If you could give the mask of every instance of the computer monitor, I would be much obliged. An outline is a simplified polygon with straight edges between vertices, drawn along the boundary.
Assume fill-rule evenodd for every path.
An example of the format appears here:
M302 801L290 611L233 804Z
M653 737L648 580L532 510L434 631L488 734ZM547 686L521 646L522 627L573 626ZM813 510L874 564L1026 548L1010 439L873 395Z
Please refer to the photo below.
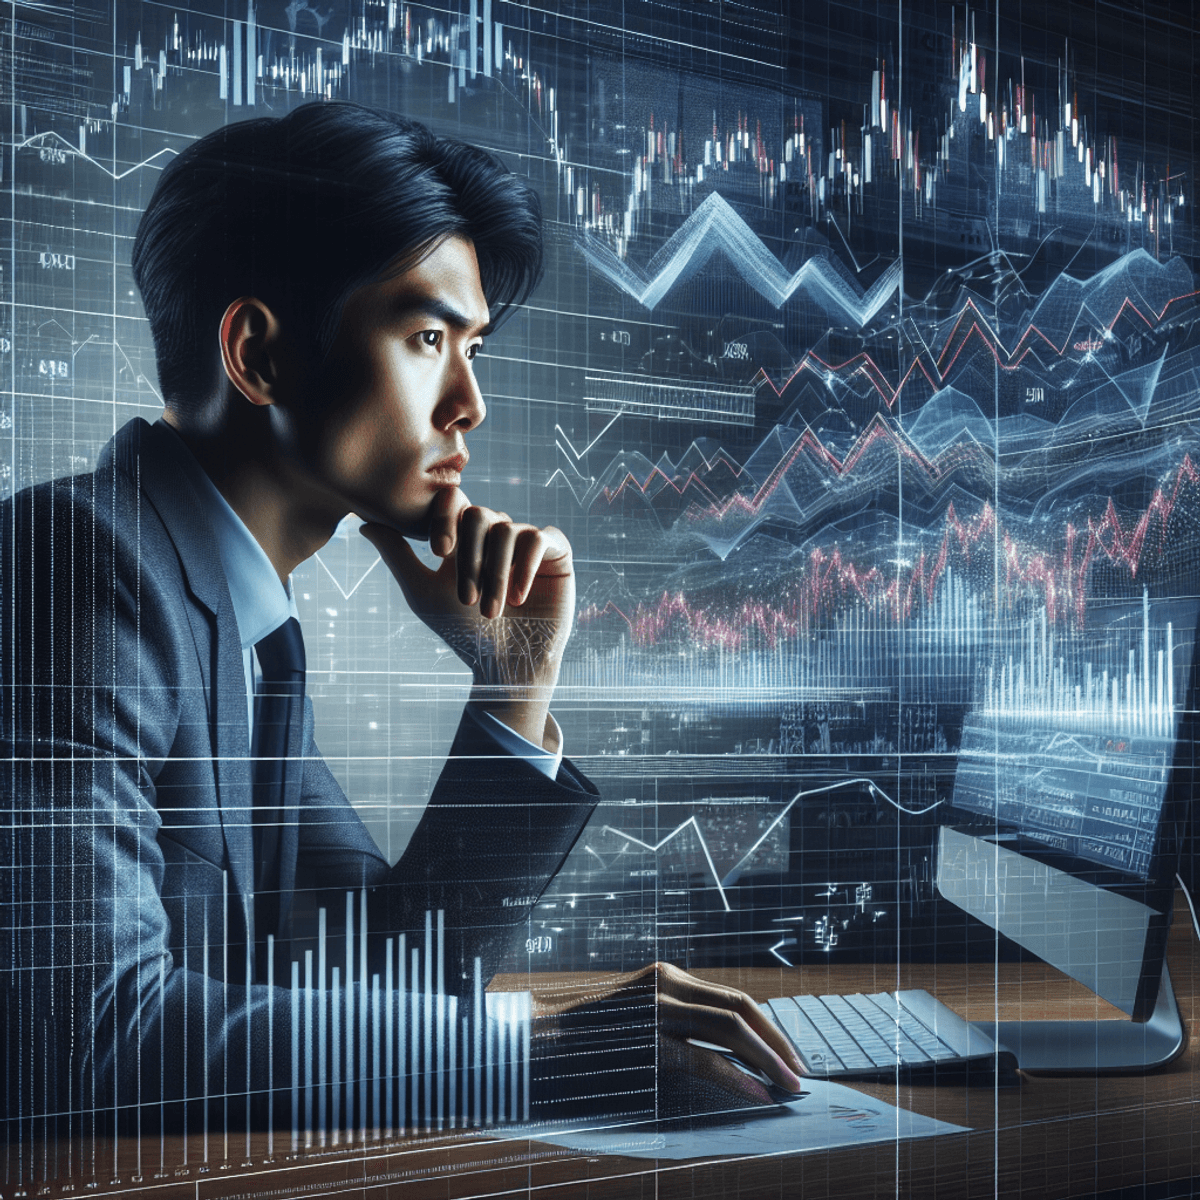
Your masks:
M1137 1070L1166 1061L1183 1047L1183 1035L1165 967L1165 951L1194 775L1196 597L1153 598L1148 588L1140 596L1091 603L1085 622L1050 622L1043 610L1011 622L978 681L975 701L965 719L952 800L954 820L938 829L936 886L943 897L1084 985L1128 1015L1131 1021L991 1023L985 1029L1025 1067L1065 1070Z

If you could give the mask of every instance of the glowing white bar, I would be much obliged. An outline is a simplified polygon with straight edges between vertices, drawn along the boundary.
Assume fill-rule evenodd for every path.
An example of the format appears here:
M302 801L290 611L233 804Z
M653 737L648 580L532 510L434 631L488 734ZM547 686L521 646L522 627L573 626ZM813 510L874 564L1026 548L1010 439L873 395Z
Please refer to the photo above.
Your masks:
M359 953L359 1106L360 1141L367 1141L368 1031L367 922L367 898L365 888L360 890Z
M208 1036L209 1022L209 990L207 983L209 976L209 951L208 926L206 920L202 948L202 972L204 981L202 995L202 1006L204 1029L202 1041L203 1047L203 1062L207 1065L209 1058ZM202 1124L202 1152L204 1161L208 1162L208 1100L209 1094L208 1071L204 1068L202 1086L203 1101Z
M474 1093L474 1125L479 1126L482 1122L481 1088L482 1080L482 1059L483 1007L481 973L481 959L477 956L474 960L474 1004L472 1037Z
M477 0L470 0L469 13L469 75L472 80L476 78L478 51L478 33Z
M508 1040L510 1024L509 1017L509 998L507 994L499 994L494 997L494 1021L497 1027L496 1035L497 1123L504 1124L507 1118L506 1100L508 1072L509 1068Z
M354 948L354 926L353 893L347 890L346 899L345 996L345 1074L344 1078L345 1096L345 1129L348 1141L353 1140L352 1135L354 1118L353 1095L354 1049L353 1044L355 1024L355 1001L353 984Z
M232 21L233 29L233 105L239 107L242 103L242 72L243 66L242 43L242 24L239 20Z
M495 1022L488 1020L484 1031L486 1042L484 1058L485 1124L490 1126L493 1122L493 1067L496 1059L495 1030Z
M493 0L483 0L482 12L483 28L482 32L483 52L483 74L488 77L492 76L493 61L492 11L491 6Z
M523 1047L523 1041L520 1037L520 1022L519 995L510 995L508 1008L509 1040L508 1066L510 1094L509 1113L512 1121L518 1120L518 1085L521 1072L521 1062L520 1051Z
M527 1121L531 1120L531 1105L530 1096L532 999L529 994L523 998L522 1010L522 1053L521 1057L523 1080L523 1120Z
M424 950L425 954L423 998L424 1032L424 1114L425 1128L429 1129L432 1120L433 1024L433 951L432 912L428 909L425 914L425 927Z
M437 1008L436 1059L437 1087L437 1127L441 1130L444 1126L445 1102L445 1030L446 1026L445 993L444 910L438 909L437 914L437 940L436 945L437 967L436 980L437 984L436 999Z
M335 1146L340 1143L341 1093L340 1081L341 1006L340 969L336 966L332 967L331 983L332 1002L331 1025L332 1057L331 1082L332 1102L332 1142Z
M462 1127L469 1127L471 1123L469 1078L470 1074L470 1031L469 1018L464 1015L461 1021L462 1029L461 1100L463 1113L462 1118Z
M275 1154L275 935L268 932L267 937L267 1155Z
M313 953L311 949L306 949L304 966L305 1010L305 1062L304 1066L305 1088L305 1146L309 1148L312 1144L313 1116L313 1085L314 1081L313 1046L313 1023L314 1007L313 984Z
M246 104L253 107L255 103L256 30L256 20L253 5L249 4L248 9L246 27Z
M318 950L317 973L318 999L318 1064L317 1068L318 1108L317 1121L320 1145L325 1145L327 1133L327 1099L326 1095L328 1058L327 1033L328 1005L328 988L326 979L327 963L327 916L325 907L320 907L318 914Z
M419 1114L419 1090L420 1074L418 1009L420 1000L417 990L419 975L419 951L415 946L411 952L411 969L412 987L410 1028L411 1032L410 1076L411 1101L410 1106L412 1125L416 1127Z
M300 1022L299 971L299 963L293 959L291 966L291 1011L292 1015L291 1028L291 1142L293 1153L299 1149L300 1078L299 1043Z
M397 1128L403 1131L406 1127L407 1078L406 1061L407 1032L410 1022L410 1017L406 985L406 935L401 934L398 945L398 990L401 1018L398 1033L398 1071L398 1115Z
M394 1004L395 998L393 986L393 938L387 938L385 945L385 976L384 987L386 999L386 1009L384 1021L385 1040L384 1053L386 1068L385 1127L390 1131L394 1129L393 1120L393 1094L395 1073L394 1046Z
M449 1090L449 1103L448 1107L449 1121L449 1126L452 1130L457 1127L456 1114L456 1090L457 1068L456 1047L457 1043L456 1032L456 1023L453 1012L449 1018L447 1038L449 1059L448 1064Z
M381 1140L381 1096L380 1087L381 1065L381 1038L380 1019L381 999L379 974L375 972L372 977L372 1096L374 1123L374 1140Z

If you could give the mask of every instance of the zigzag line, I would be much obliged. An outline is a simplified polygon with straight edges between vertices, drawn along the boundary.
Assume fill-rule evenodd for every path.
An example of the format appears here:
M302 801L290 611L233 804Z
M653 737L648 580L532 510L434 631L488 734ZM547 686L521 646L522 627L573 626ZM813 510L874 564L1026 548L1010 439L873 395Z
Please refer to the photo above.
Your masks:
M1037 337L1058 357L1062 357L1071 345L1071 333L1060 347L1032 323L1026 326L1012 351L1007 350L988 319L981 313L972 300L968 300L957 316L946 340L936 358L926 346L915 357L894 388L868 352L864 351L840 363L829 363L811 351L806 352L782 383L777 385L763 367L756 374L754 387L768 386L779 398L803 371L810 371L821 376L832 375L844 379L862 373L890 410L912 376L919 371L935 390L945 385L962 352L972 338L977 338L992 356L1000 369L1009 372L1018 370L1034 348L1030 344ZM1190 292L1169 299L1160 313L1149 307L1150 318L1127 296L1116 314L1102 326L1110 332L1127 310L1143 321L1149 330L1161 322L1172 305L1196 297L1200 292ZM963 325L968 319L970 323L963 333Z
M42 144L48 139L55 139L63 145L64 151L93 165L114 180L120 180L136 171L150 166L162 155L176 155L178 152L171 148L164 148L142 162L136 164L121 172L115 172L106 167L100 162L82 151L57 132L52 131L33 135L16 144L14 149L18 150Z
M860 326L867 324L899 288L901 276L900 260L891 264L865 294L860 295L822 258L811 258L790 275L752 229L718 193L713 193L702 202L643 269L627 263L591 234L584 234L577 245L594 270L652 311L675 285L701 269L718 249L724 252L741 277L778 309L800 288L806 285L832 304L846 320Z

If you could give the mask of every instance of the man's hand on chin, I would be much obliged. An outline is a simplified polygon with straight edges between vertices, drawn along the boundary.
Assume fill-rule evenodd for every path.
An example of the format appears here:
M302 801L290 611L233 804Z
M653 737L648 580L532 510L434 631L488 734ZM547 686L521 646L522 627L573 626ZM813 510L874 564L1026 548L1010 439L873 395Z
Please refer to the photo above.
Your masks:
M430 515L430 548L443 561L437 571L426 568L400 532L378 523L364 525L360 531L374 545L401 588L410 607L472 670L474 681L471 702L535 744L544 745L549 706L574 616L575 588L571 546L560 529L515 522L506 514L471 504L460 488L443 488L437 493Z

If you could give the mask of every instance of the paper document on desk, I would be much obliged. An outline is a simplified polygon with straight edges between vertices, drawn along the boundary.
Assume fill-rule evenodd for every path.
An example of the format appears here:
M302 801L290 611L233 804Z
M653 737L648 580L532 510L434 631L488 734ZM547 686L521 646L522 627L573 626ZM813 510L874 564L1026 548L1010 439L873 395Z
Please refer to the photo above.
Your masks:
M965 1132L969 1129L897 1108L841 1084L805 1079L806 1094L772 1111L732 1115L729 1121L706 1123L693 1130L681 1129L678 1122L641 1122L629 1125L583 1128L552 1132L525 1126L504 1130L505 1136L518 1135L588 1153L659 1159L680 1159L792 1153Z

